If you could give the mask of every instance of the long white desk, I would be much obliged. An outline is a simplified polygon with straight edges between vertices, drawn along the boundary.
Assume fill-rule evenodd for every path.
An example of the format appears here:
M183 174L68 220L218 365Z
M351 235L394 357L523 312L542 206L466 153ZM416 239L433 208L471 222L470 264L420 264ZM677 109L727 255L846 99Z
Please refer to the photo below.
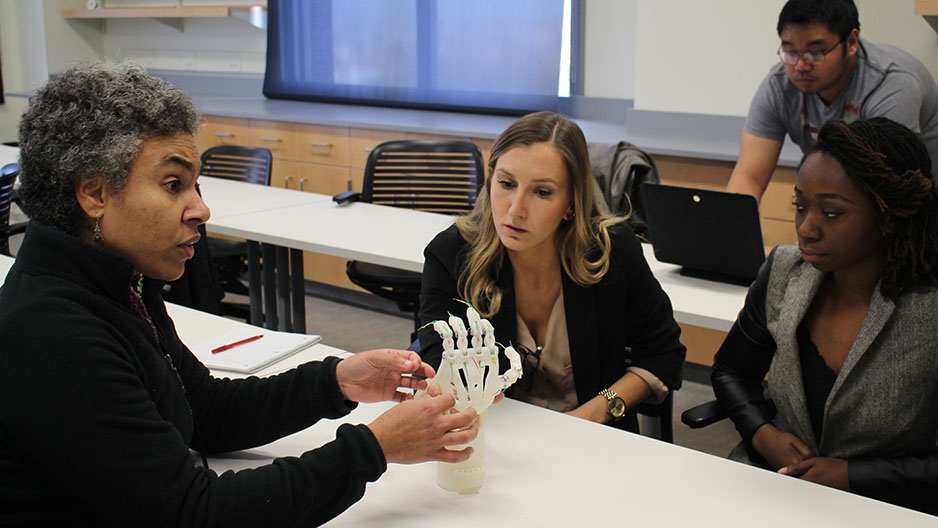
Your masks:
M204 199L213 212L207 227L208 232L248 239L248 253L251 306L251 323L281 330L305 332L305 293L302 251L308 251L415 271L422 271L424 246L439 232L452 223L452 217L421 211L356 202L340 206L334 203L331 196L204 177L200 179ZM265 266L258 265L262 258Z
M689 526L722 528L740 526L783 527L860 527L900 526L904 528L935 527L937 518L908 510L596 424L512 400L506 400L490 409L486 430L487 480L479 493L463 495L448 492L436 486L435 463L393 466L375 483L368 485L364 498L327 525L332 526L377 527L386 528L503 526L519 522L543 526L575 526L625 523L631 526ZM313 427L258 448L210 458L210 467L217 472L258 467L277 457L294 456L333 440L339 423L369 423L392 404L364 404L342 421L323 421ZM167 305L183 340L190 343L227 331L240 323L174 305ZM271 374L310 360L344 352L319 344L267 368L261 375ZM0 279L4 278L14 259L0 255Z
M357 202L340 206L331 201L331 196L313 194L317 201L274 209L230 216L209 223L209 231L287 247L420 272L423 266L423 250L433 237L454 222L451 216L408 209Z
M276 187L272 187L213 177L199 177L199 184L203 198L212 213L208 226L215 232L216 224L224 229L225 219L235 216L273 210L320 201L330 197L323 195L302 192Z
M435 463L391 466L377 482L369 484L362 500L327 525L332 526L403 528L427 527L476 528L483 526L601 526L608 525L723 528L742 526L779 527L823 527L900 526L904 528L936 526L936 518L673 445L596 424L508 399L490 409L486 430L487 479L478 494L458 495L436 486ZM210 459L209 466L219 472L257 467L279 456L293 456L332 440L339 422L321 422L314 427L259 448ZM363 404L343 421L367 424L387 408L387 404Z
M727 332L730 329L744 303L748 288L743 286L691 277L682 275L680 266L661 262L656 259L651 244L644 243L643 248L645 257L653 273L672 302L676 322Z

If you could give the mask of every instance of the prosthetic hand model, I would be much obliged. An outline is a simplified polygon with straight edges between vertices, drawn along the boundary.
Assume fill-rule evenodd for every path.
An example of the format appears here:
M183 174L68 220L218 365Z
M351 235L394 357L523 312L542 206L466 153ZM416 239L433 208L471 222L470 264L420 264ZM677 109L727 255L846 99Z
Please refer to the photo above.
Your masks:
M504 350L511 367L502 375L498 374L499 367L498 350L495 342L494 329L488 319L481 319L474 307L468 306L466 315L469 325L468 333L471 337L472 348L468 348L467 329L459 317L451 315L448 322L436 321L432 327L442 336L444 349L436 380L442 391L451 386L456 402L456 409L460 411L472 406L480 414L490 406L496 395L504 391L522 376L521 357L511 345Z
M459 317L451 315L448 322L440 321L433 322L433 328L442 336L444 349L440 366L435 379L441 390L451 390L456 400L455 409L459 411L472 407L478 412L480 421L479 436L470 444L474 449L474 453L467 461L455 464L440 462L438 468L437 480L440 486L448 490L466 493L478 491L484 482L485 477L484 428L486 411L497 395L505 390L522 376L521 358L511 345L504 350L511 367L503 374L499 375L499 362L493 327L489 321L481 318L475 309L469 305L467 312L468 330ZM472 349L468 347L469 340L471 336Z

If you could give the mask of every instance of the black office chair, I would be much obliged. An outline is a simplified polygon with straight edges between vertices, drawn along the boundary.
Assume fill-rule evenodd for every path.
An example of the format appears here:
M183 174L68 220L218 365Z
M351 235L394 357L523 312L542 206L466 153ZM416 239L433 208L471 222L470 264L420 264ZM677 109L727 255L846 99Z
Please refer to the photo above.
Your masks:
M223 145L206 149L201 156L201 168L200 175L229 179L269 186L272 162L272 154L267 148ZM245 242L219 238L208 238L207 244L219 278L223 291L238 295L247 295L250 288L241 280L247 267L247 246ZM221 310L224 314L249 320L249 307L244 303L223 302Z
M229 145L221 145L206 149L201 156L201 171L199 175L230 179L269 186L272 161L272 153L266 148Z
M729 417L717 400L714 399L686 410L682 413L681 418L682 423L693 429L697 429L705 427ZM770 399L766 398L766 404L771 414L775 414L775 403Z
M481 151L473 142L456 140L396 140L380 144L371 151L366 165L361 193L342 193L333 198L340 203L358 200L375 204L408 208L453 215L464 214L471 210L484 181L484 165ZM414 331L410 341L416 340L421 282L420 273L357 261L347 263L347 275L353 283L377 295L394 301L402 312L414 314Z
M640 419L639 422L640 432L645 436L649 436L669 443L673 443L673 405L674 391L670 391L663 402L657 404L647 403L640 403L636 409ZM645 418L650 418L650 420L645 420Z
M15 199L14 185L19 172L19 166L15 163L11 163L3 166L0 170L0 253L9 256L13 256L10 249L9 240L11 236L25 232L26 226L26 222L21 222L10 225L10 216L11 206Z

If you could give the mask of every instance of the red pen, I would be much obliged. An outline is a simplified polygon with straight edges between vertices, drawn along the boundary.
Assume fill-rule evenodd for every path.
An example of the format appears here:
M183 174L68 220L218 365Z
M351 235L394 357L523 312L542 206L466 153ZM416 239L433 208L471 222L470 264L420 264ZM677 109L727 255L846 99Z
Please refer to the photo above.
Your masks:
M261 335L256 335L249 337L227 344L217 347L211 350L213 354L228 350L235 347L248 343L252 342L259 339L263 337L262 333Z

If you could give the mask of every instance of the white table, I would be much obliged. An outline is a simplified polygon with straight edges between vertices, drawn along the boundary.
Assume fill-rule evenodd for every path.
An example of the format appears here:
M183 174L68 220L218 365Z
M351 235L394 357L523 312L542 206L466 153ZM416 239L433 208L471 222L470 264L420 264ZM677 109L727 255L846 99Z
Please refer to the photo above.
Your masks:
M744 303L748 287L691 277L682 275L680 266L659 262L655 257L651 244L643 244L644 255L653 273L672 302L676 322L727 332L730 329Z
M331 196L295 191L288 192L311 195L311 200L305 203L210 219L208 229L212 232L254 240L261 242L419 272L423 266L423 250L433 237L454 222L452 216L409 209L355 202L340 206L331 201Z
M936 527L937 518L629 433L512 400L506 400L490 409L486 430L487 481L479 493L460 495L440 489L435 482L436 464L392 465L377 482L368 485L364 498L328 525L387 528L504 526L519 523L535 526L573 526L619 524L634 526L686 526L722 528L740 526L781 527ZM210 459L210 467L218 472L251 468L269 463L273 458L297 455L335 439L335 429L342 423L369 423L392 404L363 404L342 421L326 421L267 445ZM244 324L171 304L167 306L184 341L193 342L228 331ZM319 343L260 372L263 376L285 370L306 361L344 352ZM0 278L4 278L14 259L0 255Z
M251 323L281 330L305 332L305 290L302 251L308 251L415 271L422 271L424 246L439 232L452 223L452 217L421 211L356 202L340 206L334 203L331 196L262 186L202 176L200 180L204 199L213 211L207 227L208 232L248 239Z
M234 216L289 207L329 199L326 195L322 195L302 192L276 187L271 187L220 178L203 176L198 179L204 201L211 211L211 216L209 226L214 231L215 224L224 225L223 219Z
M821 527L900 526L904 528L936 526L936 518L626 432L582 420L509 399L490 409L486 430L487 481L478 494L458 495L436 486L436 464L394 465L375 483L369 484L362 500L327 525L332 526L403 528L428 527L475 528L491 526L603 526L726 527L749 526L772 527ZM280 456L293 456L334 439L339 421L328 421L260 448L210 459L210 466L218 472L256 467ZM363 404L343 421L354 423L369 423L390 405L386 404Z

